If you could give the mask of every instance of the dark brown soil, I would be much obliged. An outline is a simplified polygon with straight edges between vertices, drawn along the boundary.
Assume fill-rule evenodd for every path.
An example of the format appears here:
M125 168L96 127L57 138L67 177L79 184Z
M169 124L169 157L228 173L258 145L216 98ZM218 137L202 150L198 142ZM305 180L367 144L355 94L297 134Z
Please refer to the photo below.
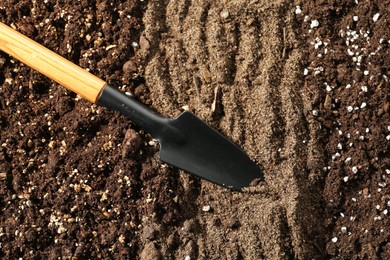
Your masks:
M389 102L389 3L385 1L290 1L286 0L266 1L150 1L120 0L44 1L0 1L0 20L125 91L131 92L144 103L167 116L175 116L185 108L193 112L237 143L265 170L265 182L237 193L196 178L161 163L158 158L158 144L147 134L119 114L91 104L5 54L0 52L0 257L6 259L108 258L115 259L311 259L390 258L389 214L390 202L389 182L390 172L389 145L390 133Z
M386 1L353 1L335 1L328 3L321 1L310 1L302 8L310 11L302 13L309 16L309 22L303 23L303 32L309 43L306 51L308 59L306 66L309 72L305 79L306 86L311 95L313 110L318 111L317 119L324 138L326 176L323 186L323 194L326 218L324 223L327 231L326 253L331 257L351 259L355 258L390 259L389 221L388 212L390 205L390 194L388 186L390 175L390 149L389 72L390 62L389 49L390 3ZM318 19L320 25L310 33L310 20ZM315 76L315 68L323 67L324 71ZM325 43L315 48L319 41Z

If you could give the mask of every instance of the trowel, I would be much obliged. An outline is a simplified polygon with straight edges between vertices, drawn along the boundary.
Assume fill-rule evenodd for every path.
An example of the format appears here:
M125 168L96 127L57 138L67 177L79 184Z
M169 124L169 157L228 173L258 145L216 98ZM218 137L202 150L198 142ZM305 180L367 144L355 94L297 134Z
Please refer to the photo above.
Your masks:
M10 55L86 99L92 102L120 112L129 118L133 123L146 131L159 141L160 147L159 154L161 161L217 184L237 190L247 187L255 179L263 179L263 174L258 165L251 160L245 152L218 132L209 126L193 114L186 110L175 119L165 118L139 102L133 97L129 96L97 77L4 24L0 22L0 50Z

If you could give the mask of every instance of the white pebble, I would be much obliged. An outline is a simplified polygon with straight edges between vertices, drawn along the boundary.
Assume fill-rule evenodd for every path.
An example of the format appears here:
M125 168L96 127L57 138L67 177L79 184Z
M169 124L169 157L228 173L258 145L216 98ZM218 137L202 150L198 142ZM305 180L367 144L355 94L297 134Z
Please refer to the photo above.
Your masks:
M318 111L317 110L313 110L312 112L313 116L318 116Z
M339 142L337 146L339 150L342 150L343 148L342 144L340 143Z
M383 212L384 215L387 215L388 214L388 210L386 208Z
M376 209L379 210L380 209L380 205L376 205Z
M351 162L351 157L349 157L345 159L345 163L349 162L350 160Z
M318 20L312 20L310 26L312 28L318 27L319 25L319 24Z
M351 88L351 84L347 84L346 87L347 89Z
M367 86L362 86L361 89L363 92L367 92L368 90Z
M358 16L353 16L353 21L357 22L358 20Z
M304 74L305 76L308 75L308 71L309 72L307 68L304 69Z
M202 211L206 212L210 211L211 207L208 205L206 205L202 207Z
M352 112L353 111L353 107L352 106L348 106L347 109L348 112Z
M358 168L355 166L352 167L352 172L355 173L359 172L358 171Z
M342 234L343 232L344 234L347 233L347 228L345 227L341 227Z
M379 18L380 14L378 13L377 13L372 17L374 18L372 18L375 23Z
M226 19L229 17L229 12L225 10L226 11L222 11L220 14L221 18Z
M366 69L364 72L364 76L365 74L367 76L369 73L368 69L367 71Z
M340 153L337 152L336 154L332 155L332 160L335 160L341 156Z
M343 179L344 182L348 182L349 178L348 176L345 176Z
M352 200L354 203L355 201L356 203L357 199L353 197Z
M365 108L367 104L365 103L367 102L363 102L360 107L361 108Z
M297 15L299 15L302 11L300 6L296 6L295 13Z
M339 240L338 239L337 237L333 237L332 240L333 243L335 243Z

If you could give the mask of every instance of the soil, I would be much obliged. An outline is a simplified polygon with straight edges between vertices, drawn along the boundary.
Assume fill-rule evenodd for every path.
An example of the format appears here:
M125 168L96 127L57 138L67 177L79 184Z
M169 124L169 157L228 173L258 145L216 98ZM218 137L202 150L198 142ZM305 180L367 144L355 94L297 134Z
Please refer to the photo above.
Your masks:
M161 163L158 156L158 143L150 136L119 114L91 104L5 54L0 52L0 257L5 259L26 258L70 259L101 258L108 259L324 259L390 258L389 216L390 200L389 184L390 170L389 147L390 131L389 104L389 3L385 1L303 1L299 0L253 1L173 1L97 0L21 1L0 1L0 21L11 26L122 90L133 93L137 98L163 115L173 117L188 109L238 144L264 169L265 181L242 192L233 192Z

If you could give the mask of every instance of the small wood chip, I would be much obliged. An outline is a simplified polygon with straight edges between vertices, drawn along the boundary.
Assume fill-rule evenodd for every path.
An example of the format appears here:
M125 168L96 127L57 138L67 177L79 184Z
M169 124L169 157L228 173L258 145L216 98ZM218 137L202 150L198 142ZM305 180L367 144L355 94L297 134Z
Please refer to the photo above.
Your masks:
M81 184L81 186L86 192L90 192L92 189L89 185L83 184Z
M327 94L325 99L324 106L325 109L330 111L332 108L332 100L330 96L328 95Z
M7 176L7 173L3 172L1 172L0 175L0 181L2 181L6 180Z

